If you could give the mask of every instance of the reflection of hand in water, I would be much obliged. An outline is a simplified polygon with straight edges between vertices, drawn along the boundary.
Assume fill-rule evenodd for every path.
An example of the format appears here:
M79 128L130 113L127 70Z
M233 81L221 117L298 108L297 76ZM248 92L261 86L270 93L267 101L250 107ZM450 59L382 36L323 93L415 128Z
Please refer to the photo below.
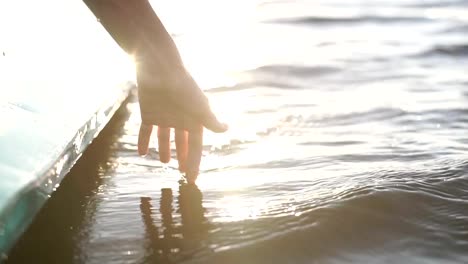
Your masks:
M179 187L179 194L178 201L179 209L178 211L181 215L182 227L182 235L186 240L191 239L200 239L207 233L208 229L208 223L205 217L205 208L203 208L202 201L203 197L201 192L196 185L188 184L181 184Z
M181 215L181 223L178 224L174 222L173 208L172 206L173 198L171 189L162 189L160 204L160 209L162 221L161 234L154 222L152 216L150 197L141 197L141 202L140 207L146 230L146 235L148 243L147 250L149 254L150 261L166 263L175 258L177 259L189 257L192 252L200 247L201 240L205 237L208 232L208 224L204 214L205 210L202 205L202 194L196 185L182 183L179 187L178 208L177 212Z
M151 197L140 197L140 209L143 221L145 226L146 232L146 238L148 242L146 246L146 251L151 254L148 255L149 261L154 261L157 254L159 250L158 246L159 242L159 234L157 226L154 223L152 216L152 212Z

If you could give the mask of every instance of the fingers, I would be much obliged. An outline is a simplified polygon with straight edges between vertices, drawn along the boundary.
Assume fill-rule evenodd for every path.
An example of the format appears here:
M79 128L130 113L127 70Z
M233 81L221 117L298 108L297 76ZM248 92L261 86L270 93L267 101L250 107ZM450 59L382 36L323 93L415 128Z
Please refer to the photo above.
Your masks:
M178 129L175 130L175 138L177 157L179 164L179 170L186 173L187 181L194 184L199 173L199 168L201 160L203 144L203 126L199 125L196 129L191 130L189 134L186 130ZM160 161L167 164L170 160L170 128L164 127L158 127L158 144ZM150 137L153 125L141 124L138 142L138 151L140 155L145 155L148 153Z
M170 128L166 127L158 127L158 139L159 153L160 161L164 163L168 163L170 160Z
M151 125L144 124L142 123L140 127L139 135L138 140L138 151L139 155L144 155L148 154L149 148L149 144L150 138L152 131L153 126Z
M203 128L201 125L195 130L191 131L188 135L188 150L186 168L186 175L188 183L194 183L197 177L199 172L199 168L202 154L203 138Z
M186 166L188 150L188 133L185 131L181 129L175 129L175 140L176 148L177 158L179 165L179 171L184 172L186 172Z

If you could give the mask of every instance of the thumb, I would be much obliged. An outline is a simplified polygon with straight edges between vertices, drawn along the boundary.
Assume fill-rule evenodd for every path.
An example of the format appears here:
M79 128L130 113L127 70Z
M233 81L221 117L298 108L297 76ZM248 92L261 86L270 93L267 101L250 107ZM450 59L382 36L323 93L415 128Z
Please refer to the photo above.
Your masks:
M172 90L173 101L186 112L195 117L203 126L212 131L218 133L225 132L228 128L228 126L218 121L209 104L209 100L189 73L184 70L174 82L177 88Z
M222 123L218 120L213 112L212 112L210 108L207 113L205 113L202 117L202 122L203 126L212 131L216 133L222 133L228 130L228 125L224 123Z

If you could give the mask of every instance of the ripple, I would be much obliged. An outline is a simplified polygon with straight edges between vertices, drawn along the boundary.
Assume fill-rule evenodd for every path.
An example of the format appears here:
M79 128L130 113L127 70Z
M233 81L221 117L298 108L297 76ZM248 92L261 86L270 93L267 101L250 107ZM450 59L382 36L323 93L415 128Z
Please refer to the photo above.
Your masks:
M453 44L451 45L439 45L435 46L432 48L417 55L415 56L419 57L438 56L463 57L468 56L468 44Z
M319 26L328 25L335 25L342 26L352 24L364 23L381 24L408 23L425 23L431 20L423 17L399 16L384 16L362 15L363 16L347 17L323 17L313 16L293 18L278 19L266 21L264 22L269 23L294 24L305 25L315 25Z
M287 260L296 263L309 263L310 259L330 261L330 256L339 263L354 262L360 259L385 259L387 255L402 261L410 259L425 260L429 255L431 259L441 258L445 262L456 261L463 257L467 233L463 231L468 224L464 211L467 205L468 185L468 177L458 177L449 181L440 181L436 183L406 182L396 185L391 182L377 186L369 185L345 190L342 194L336 195L307 210L299 216L287 216L273 219L269 218L239 223L229 223L219 226L223 232L212 233L212 240L219 243L219 248L215 248L215 254L198 259L205 263L239 263L253 259L257 263L282 263ZM388 248L404 248L411 245L413 254L399 256L389 252ZM438 249L447 247L448 244L453 250L437 257ZM449 199L446 195L460 192L456 199ZM241 230L252 235L246 236L236 234ZM393 175L387 178L412 178ZM456 173L457 169L446 173ZM258 228L261 224L264 228ZM265 229L271 232L265 233ZM240 230L235 228L241 226Z

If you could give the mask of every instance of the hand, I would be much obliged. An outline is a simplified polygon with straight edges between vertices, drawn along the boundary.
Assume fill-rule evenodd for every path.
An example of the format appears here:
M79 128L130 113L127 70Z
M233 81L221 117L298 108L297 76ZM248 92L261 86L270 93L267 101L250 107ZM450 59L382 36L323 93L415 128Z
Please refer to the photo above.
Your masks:
M175 128L175 140L177 157L179 165L179 169L182 173L186 173L186 178L189 183L194 183L198 175L202 152L203 142L203 126L215 132L226 132L227 126L219 122L211 110L207 99L189 73L179 66L179 70L173 71L170 75L174 78L169 78L160 72L156 75L151 73L148 66L140 65L137 70L138 92L142 121L139 133L138 146L138 151L140 155L146 155L149 150L149 143L154 124L158 126L158 141L159 157L161 162L166 163L170 161L170 128ZM162 79L156 76L164 76Z
M140 129L138 143L138 152L142 155L147 154L151 134L154 125L158 125L158 140L160 161L167 163L170 159L170 128L175 128L175 137L177 156L179 163L179 170L185 173L189 182L194 183L198 174L202 151L203 141L203 126L215 132L223 132L227 130L227 126L219 122L211 110L207 99L196 83L186 71L176 45L147 0L132 1L124 0L85 0L86 3L113 38L127 53L131 54L137 58L137 77L142 123Z

